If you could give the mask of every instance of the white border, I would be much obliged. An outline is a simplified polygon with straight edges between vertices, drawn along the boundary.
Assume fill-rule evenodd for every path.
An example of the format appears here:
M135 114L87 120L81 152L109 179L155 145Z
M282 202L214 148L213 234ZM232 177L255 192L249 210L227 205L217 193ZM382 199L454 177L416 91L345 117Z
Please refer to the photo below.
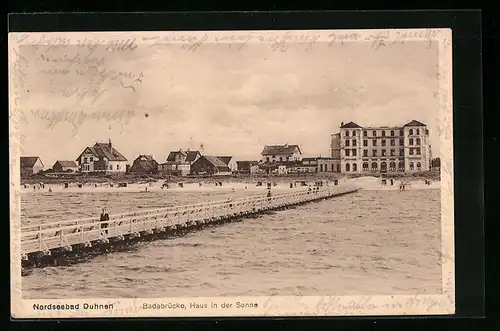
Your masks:
M452 76L451 29L388 29L384 30L317 30L283 31L206 31L184 32L82 32L60 33L9 33L9 81L10 105L9 109L10 149L11 260L11 298L12 318L136 317L253 316L334 316L357 315L420 315L453 314L455 310L453 163L452 88ZM22 86L22 73L19 69L23 59L16 50L22 45L52 45L56 46L73 45L78 39L101 40L105 43L111 40L134 40L138 46L157 43L179 43L187 50L194 50L205 42L232 43L242 48L248 43L267 43L278 51L292 42L300 42L307 46L317 42L372 42L374 47L382 43L388 46L393 42L410 41L437 41L439 45L439 66L440 144L441 169L442 267L442 294L433 295L343 296L262 297L212 298L100 299L23 300L21 295L20 214L20 173L19 160L22 135L19 126L22 113L18 91ZM113 310L34 310L33 304L81 304L86 303L113 304ZM186 308L144 310L143 303L152 304L186 304ZM234 308L237 302L256 303L258 308ZM207 309L189 309L191 303L208 304ZM233 308L221 308L223 303L231 303ZM214 302L219 308L210 308Z

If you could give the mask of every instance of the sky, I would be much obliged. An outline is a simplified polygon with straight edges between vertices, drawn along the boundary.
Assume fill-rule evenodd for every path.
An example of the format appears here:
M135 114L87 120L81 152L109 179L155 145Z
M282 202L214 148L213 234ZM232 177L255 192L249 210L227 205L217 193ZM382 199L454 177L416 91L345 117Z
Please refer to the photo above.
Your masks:
M362 126L398 126L415 119L428 125L433 154L439 150L438 123L438 57L436 43L429 47L423 42L407 42L374 51L368 42L332 44L318 43L309 48L299 44L289 45L285 51L273 51L267 44L249 44L243 49L236 49L226 44L208 43L202 45L195 51L188 51L174 44L151 47L142 45L129 52L111 52L104 47L98 47L91 53L85 48L70 46L63 48L21 47L21 53L26 60L23 69L25 76L20 102L23 115L21 153L25 156L40 156L46 167L51 167L56 160L75 160L85 147L112 139L113 146L131 162L140 154L152 154L158 162L164 162L170 151L181 149L201 150L205 155L232 155L238 160L257 160L265 144L299 144L305 156L329 156L330 135L339 131L340 122L354 121Z

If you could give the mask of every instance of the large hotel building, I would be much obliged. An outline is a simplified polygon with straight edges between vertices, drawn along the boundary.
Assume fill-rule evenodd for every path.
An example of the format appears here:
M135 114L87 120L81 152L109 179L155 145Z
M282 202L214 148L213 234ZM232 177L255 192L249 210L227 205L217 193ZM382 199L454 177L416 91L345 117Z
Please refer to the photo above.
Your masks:
M429 131L426 125L416 120L412 121L400 127L362 127L354 122L342 123L340 127L340 132L331 135L331 157L340 161L341 173L382 172L414 172L430 170L431 148L429 141Z

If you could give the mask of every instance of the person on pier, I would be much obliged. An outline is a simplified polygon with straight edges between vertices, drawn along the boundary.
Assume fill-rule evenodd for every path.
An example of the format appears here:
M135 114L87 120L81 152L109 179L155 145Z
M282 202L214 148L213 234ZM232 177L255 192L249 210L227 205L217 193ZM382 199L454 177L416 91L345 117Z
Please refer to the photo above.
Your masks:
M106 236L108 233L108 225L109 217L108 213L107 213L105 208L103 208L102 211L102 213L100 217L101 227L101 229L105 229Z
M269 188L267 192L267 196L269 203L271 200L271 191Z

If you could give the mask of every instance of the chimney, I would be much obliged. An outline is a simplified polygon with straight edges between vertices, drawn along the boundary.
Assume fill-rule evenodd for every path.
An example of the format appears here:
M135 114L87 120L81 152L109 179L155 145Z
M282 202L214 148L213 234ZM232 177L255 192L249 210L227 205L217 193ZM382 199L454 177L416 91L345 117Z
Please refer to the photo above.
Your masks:
M344 122L342 120L341 125L341 127L344 126Z
M112 144L111 139L109 139L108 144L110 150L112 150Z

